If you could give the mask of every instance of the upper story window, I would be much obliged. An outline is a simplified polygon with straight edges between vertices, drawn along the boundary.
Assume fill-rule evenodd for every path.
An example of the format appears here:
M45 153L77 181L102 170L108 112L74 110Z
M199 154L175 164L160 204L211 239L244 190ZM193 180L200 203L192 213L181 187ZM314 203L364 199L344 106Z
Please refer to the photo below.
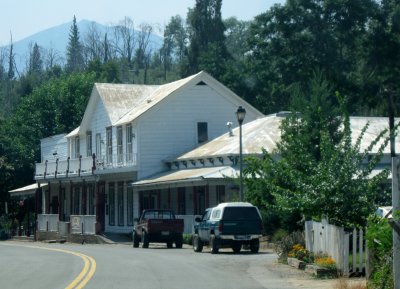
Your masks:
M123 159L123 150L122 131L122 127L120 126L118 127L117 128L117 151L118 163L122 163Z
M92 155L92 132L90 131L88 131L86 135L86 145L87 151L86 153L87 157L93 156Z
M204 142L208 141L208 123L206 122L198 122L197 125L197 138L198 144L204 143Z
M126 127L126 160L128 161L132 161L133 157L133 151L132 142L134 135L133 137L132 126L133 125L129 124Z
M78 135L77 138L76 136L74 142L75 154L75 158L79 158L80 156L80 140Z
M108 127L107 129L106 127L106 149L107 163L112 163L112 152L113 154L112 147L112 127Z
M102 157L101 154L101 135L102 134L98 133L96 135L96 158L99 159Z

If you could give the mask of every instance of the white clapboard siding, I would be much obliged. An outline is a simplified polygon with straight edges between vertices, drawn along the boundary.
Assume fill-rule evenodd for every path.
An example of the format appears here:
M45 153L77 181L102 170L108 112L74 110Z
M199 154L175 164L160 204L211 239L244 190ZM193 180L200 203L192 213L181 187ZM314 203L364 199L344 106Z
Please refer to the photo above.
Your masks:
M168 97L144 114L137 120L138 128L139 179L163 170L167 170L162 161L168 158L175 157L196 147L197 145L197 122L208 122L208 139L210 140L228 131L226 126L227 122L231 122L237 127L237 122L235 113L239 105L243 105L243 103L236 103L230 98L223 96L205 85L191 87L185 88ZM258 117L249 110L246 116L245 122L252 121Z
M62 159L66 159L68 156L68 143L66 138L65 137L66 134L58 134L60 135L55 135L41 140L41 162L43 163L47 160L51 161L55 161L57 158Z

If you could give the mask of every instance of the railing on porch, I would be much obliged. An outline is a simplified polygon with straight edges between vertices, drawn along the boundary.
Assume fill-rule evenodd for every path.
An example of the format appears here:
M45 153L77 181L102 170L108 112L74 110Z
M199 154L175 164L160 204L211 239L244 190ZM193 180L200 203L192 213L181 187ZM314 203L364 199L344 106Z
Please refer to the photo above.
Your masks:
M101 156L97 159L95 155L89 157L69 158L65 160L47 160L43 163L37 163L35 171L35 179L58 178L91 174L97 169L98 170L113 169L127 167L133 167L137 165L137 159L136 154L117 154L110 156Z
M38 214L38 230L41 231L59 232L63 237L69 233L74 234L80 234L93 235L97 232L95 230L96 222L96 215L70 215L70 222L60 222L58 214Z
M367 254L364 249L364 233L362 229L356 229L354 228L352 232L346 232L344 228L329 224L327 220L323 219L321 223L312 221L307 221L305 224L305 230L306 248L315 253L325 253L331 256L335 261L338 269L344 276L348 276L353 273L362 273L365 266L365 261L367 258Z
M94 235L96 231L95 232L96 222L96 216L94 215L71 215L70 218L70 230L71 234L81 234Z
M201 217L201 215L176 215L176 218L185 220L184 221L184 234L192 234L194 231L194 227L195 221L194 221L196 217Z
M46 231L57 232L58 230L58 224L59 218L58 214L40 214L37 219L38 221L38 230L41 231Z

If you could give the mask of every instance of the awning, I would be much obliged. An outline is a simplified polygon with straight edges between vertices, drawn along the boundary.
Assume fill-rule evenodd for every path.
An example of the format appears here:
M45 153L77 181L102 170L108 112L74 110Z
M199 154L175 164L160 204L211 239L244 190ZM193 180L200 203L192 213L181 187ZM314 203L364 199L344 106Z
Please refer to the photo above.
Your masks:
M13 196L24 196L33 195L38 187L38 185L39 184L35 183L33 184L16 189L9 191L10 195ZM39 187L44 187L48 185L43 183L39 185L41 186Z
M186 169L171 171L132 183L133 186L139 187L143 186L160 185L169 185L187 182L198 182L210 179L216 179L237 178L239 175L239 170L233 167L229 166L224 166L220 167L214 167L198 168Z

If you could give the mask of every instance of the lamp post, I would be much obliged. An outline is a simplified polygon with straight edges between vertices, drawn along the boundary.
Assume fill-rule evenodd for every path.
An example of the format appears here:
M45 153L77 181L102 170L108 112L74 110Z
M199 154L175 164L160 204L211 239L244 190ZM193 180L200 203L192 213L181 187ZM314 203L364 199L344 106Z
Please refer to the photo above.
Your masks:
M241 106L240 105L236 112L237 119L239 124L239 131L240 153L240 192L239 194L241 203L243 200L243 178L242 174L243 166L242 144L242 124L246 114L246 110Z

